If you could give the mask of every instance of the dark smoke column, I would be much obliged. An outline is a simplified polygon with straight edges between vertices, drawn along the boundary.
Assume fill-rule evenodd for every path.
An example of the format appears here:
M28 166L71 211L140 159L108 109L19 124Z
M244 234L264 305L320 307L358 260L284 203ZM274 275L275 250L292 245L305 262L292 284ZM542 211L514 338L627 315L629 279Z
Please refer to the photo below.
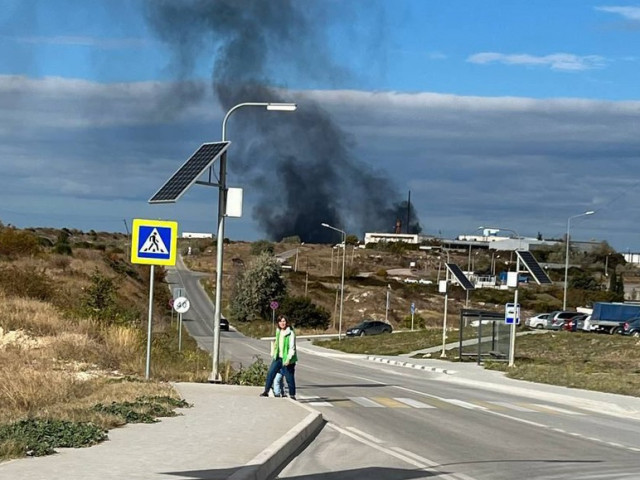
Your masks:
M239 113L230 126L230 138L239 139L231 147L233 160L229 165L230 174L241 171L243 187L249 182L251 192L257 192L258 201L252 215L270 239L278 241L287 236L299 235L302 241L322 243L336 241L333 233L321 227L323 222L339 226L350 232L378 231L393 232L396 218L406 218L407 205L388 179L354 157L350 147L353 142L322 107L300 93L286 92L280 78L273 78L270 65L279 65L299 82L325 80L330 87L334 77L346 77L349 73L334 63L327 53L324 42L326 9L314 12L314 8L326 6L323 2L276 0L263 1L255 0L148 0L147 17L158 36L171 47L177 77L186 81L204 52L211 56L213 89L223 111L243 102L295 102L299 105L295 116L271 122L251 111ZM413 210L409 230L418 234L421 229ZM194 95L184 95L185 101L194 100ZM183 98L177 93L172 100Z

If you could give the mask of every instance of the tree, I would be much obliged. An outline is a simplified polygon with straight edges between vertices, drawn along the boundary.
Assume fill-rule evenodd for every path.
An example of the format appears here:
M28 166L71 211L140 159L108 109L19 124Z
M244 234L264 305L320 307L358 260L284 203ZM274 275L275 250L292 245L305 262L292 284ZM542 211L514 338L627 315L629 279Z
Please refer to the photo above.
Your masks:
M353 234L350 234L346 236L346 244L349 245L358 245L359 241L357 236Z
M272 255L263 252L249 264L246 270L239 272L231 299L230 312L233 319L239 321L248 321L256 318L271 319L270 301L282 301L286 294L286 285L281 276L281 265Z
M251 248L251 255L259 255L266 252L271 255L275 254L274 253L274 245L267 240L259 240L252 243Z
M318 328L325 329L329 326L330 320L330 313L324 307L313 304L309 298L302 296L293 296L285 298L279 312L287 317L297 327Z

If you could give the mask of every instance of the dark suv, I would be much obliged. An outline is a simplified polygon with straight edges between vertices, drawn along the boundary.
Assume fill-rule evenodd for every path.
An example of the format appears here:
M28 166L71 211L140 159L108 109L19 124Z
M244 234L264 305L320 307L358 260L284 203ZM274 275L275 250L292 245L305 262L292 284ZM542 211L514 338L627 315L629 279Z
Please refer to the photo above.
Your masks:
M554 330L563 330L565 321L568 321L577 316L582 315L580 312L574 311L554 311L549 314L549 329Z
M640 337L640 317L636 317L628 320L622 325L622 330L619 332L623 335L629 335L635 337Z
M394 330L391 325L383 321L371 320L365 320L359 324L347 330L346 333L347 336L356 336L375 335L385 333L390 333Z

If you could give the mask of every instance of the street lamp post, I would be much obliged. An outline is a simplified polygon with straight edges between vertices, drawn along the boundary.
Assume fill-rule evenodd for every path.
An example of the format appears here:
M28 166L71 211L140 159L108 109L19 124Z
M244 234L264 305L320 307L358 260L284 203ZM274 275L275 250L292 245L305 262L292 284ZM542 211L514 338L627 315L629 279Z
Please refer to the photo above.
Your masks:
M595 213L595 211L587 211L587 212L569 217L567 221L566 249L565 260L564 288L563 297L563 310L566 310L567 298L568 274L569 259L570 247L570 225L571 219L591 215Z
M222 287L223 259L224 226L226 211L226 198L227 194L226 179L226 168L227 154L225 150L220 159L219 175L218 224L216 243L216 278L213 335L212 370L209 379L210 382L217 383L221 382L221 378L219 370L220 330ZM294 103L245 102L236 105L227 111L222 123L222 141L226 142L226 130L227 122L232 113L243 107L263 107L271 111L295 111L298 106Z
M341 233L342 235L342 245L344 250L343 252L342 263L341 286L340 304L339 315L339 341L341 340L342 328L343 303L344 297L344 280L345 268L346 246L346 232L340 229L334 227L326 223L322 223L321 225L326 228L328 228Z

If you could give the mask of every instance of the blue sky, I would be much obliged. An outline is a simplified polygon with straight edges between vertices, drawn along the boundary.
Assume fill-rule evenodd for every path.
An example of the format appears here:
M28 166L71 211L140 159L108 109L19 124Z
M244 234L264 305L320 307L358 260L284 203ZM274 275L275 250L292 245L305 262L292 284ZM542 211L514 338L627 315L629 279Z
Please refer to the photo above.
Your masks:
M291 122L311 100L323 108L345 134L350 157L393 183L396 193L404 199L409 190L425 233L450 236L472 232L480 225L497 225L529 236L562 237L569 217L594 209L597 214L571 222L573 238L605 240L620 251L640 251L640 134L640 2L608 1L388 0L301 0L291 5L308 15L313 32L291 31L307 55L294 51L296 41L266 52L265 78L289 100L298 102L301 108L286 121ZM95 0L0 0L0 166L0 220L22 227L50 226L123 232L125 219L158 217L177 220L185 231L215 230L216 191L195 186L174 206L149 206L146 201L202 142L218 140L224 110L210 86L221 41L213 33L189 38L196 46L185 68L177 68L173 35L160 35L149 20L152 4L180 4L182 9L197 8L202 2ZM227 221L228 237L251 240L266 236L255 211L266 198L255 193L261 175L248 179L235 164L247 165L244 150L230 151L229 185L245 187L245 217ZM166 101L177 81L187 80L202 86L202 95L177 109ZM247 118L237 114L230 126L235 149L252 141L241 127ZM343 213L342 227L359 235L369 228ZM344 198L339 211L349 211L362 199ZM280 122L280 116L269 116L267 122Z

